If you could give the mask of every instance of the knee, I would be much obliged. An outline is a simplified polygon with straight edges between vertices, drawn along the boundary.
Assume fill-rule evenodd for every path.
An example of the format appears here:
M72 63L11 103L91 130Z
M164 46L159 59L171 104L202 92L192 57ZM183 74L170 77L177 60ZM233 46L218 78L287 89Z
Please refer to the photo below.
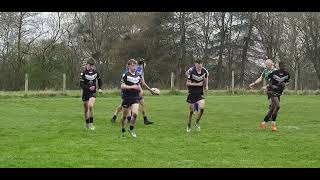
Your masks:
M190 110L189 113L191 115L195 112L192 110Z
M84 111L87 112L89 111L89 107L87 105L85 108L84 106Z
M136 113L132 113L132 118L135 119L137 118L137 114Z

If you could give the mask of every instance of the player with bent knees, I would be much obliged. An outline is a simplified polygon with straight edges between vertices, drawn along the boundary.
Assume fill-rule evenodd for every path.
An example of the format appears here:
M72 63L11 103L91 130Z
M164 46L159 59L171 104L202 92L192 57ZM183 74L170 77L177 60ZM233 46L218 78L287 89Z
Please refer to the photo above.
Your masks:
M131 111L131 115L129 131L132 136L133 137L137 137L137 136L134 130L138 114L139 106L139 100L141 89L141 85L140 85L142 77L136 73L137 61L133 60L135 59L130 59L127 64L128 68L129 66L129 71L124 73L122 76L121 83L121 90L123 91L123 95L122 108L123 114L121 126L122 128L122 136L124 139L126 130L125 131L127 120L127 116L129 116L129 111Z
M194 110L194 104L197 103L199 108L199 112L196 121L195 126L198 131L200 131L200 121L205 109L205 99L204 95L203 90L208 90L208 78L209 74L207 70L203 67L203 63L200 59L195 61L195 65L188 73L187 80L186 84L188 88L188 93L187 101L189 104L189 114L188 119L187 132L191 132L191 125L192 117Z

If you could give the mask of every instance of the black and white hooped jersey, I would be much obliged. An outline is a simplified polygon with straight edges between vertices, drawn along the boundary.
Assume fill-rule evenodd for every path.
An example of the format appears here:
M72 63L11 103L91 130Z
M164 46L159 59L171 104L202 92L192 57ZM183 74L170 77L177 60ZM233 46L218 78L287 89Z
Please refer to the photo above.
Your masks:
M80 85L83 89L84 91L89 92L95 93L96 91L96 89L92 91L88 89L92 86L96 86L96 82L98 81L99 90L101 87L102 83L98 72L94 70L89 71L86 69L81 73L80 80Z
M129 86L135 85L139 85L141 82L142 77L141 74L136 74L138 73L132 74L130 72L126 72L122 75L121 82ZM126 99L132 99L140 97L139 96L139 92L141 92L136 90L130 89L126 89L122 91L123 93L123 98Z
M274 87L274 88L268 90L273 90L271 91L278 93L276 94L282 95L284 88L284 86L279 85L282 83L286 83L290 82L290 74L286 71L276 70L274 71L268 75L269 81Z
M198 83L202 82L208 77L209 73L204 67L201 70L200 75L197 71L195 66L187 70L186 74L189 81L190 79L192 83ZM189 93L196 93L203 94L203 86L188 86Z

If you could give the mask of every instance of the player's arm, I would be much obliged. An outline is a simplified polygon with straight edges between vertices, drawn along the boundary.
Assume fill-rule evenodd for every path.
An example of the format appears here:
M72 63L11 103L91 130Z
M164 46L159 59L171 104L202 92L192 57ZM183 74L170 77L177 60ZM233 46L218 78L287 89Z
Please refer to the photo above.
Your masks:
M135 89L136 90L140 90L141 88L141 86L139 85L134 85L130 86L125 84L126 83L121 83L121 89L124 90L131 90Z
M206 71L205 84L205 89L207 92L208 88L208 78L209 74L207 70Z
M191 75L192 71L189 71L187 77L186 86L203 86L203 81L198 83L192 83L191 79Z
M272 89L276 89L279 87L275 85L272 85L272 80L271 80L273 76L273 72L269 74L267 78L268 78L268 82L267 87L270 87Z
M84 76L85 76L84 73L81 73L80 78L80 87L84 90L89 90L89 86L85 85L84 80L85 79Z
M186 83L187 86L203 86L203 81L198 83L192 83L191 80L188 79Z
M145 87L154 95L155 94L152 90L146 83L142 77L141 82L141 84Z
M98 87L100 94L102 91L102 81L98 72L97 75Z
M281 87L282 85L284 87L289 85L290 83L290 76L288 73L288 78L283 81L285 82L281 83Z
M151 88L148 86L144 80L145 79L141 79L141 84L145 87L151 92L152 92Z
M262 74L259 78L249 85L250 89L251 88L257 84L261 83L263 79Z
M141 88L140 84L138 85L134 85L130 86L125 84L127 77L124 73L121 80L121 87L119 87L123 90L133 90L133 89L137 90L141 90Z

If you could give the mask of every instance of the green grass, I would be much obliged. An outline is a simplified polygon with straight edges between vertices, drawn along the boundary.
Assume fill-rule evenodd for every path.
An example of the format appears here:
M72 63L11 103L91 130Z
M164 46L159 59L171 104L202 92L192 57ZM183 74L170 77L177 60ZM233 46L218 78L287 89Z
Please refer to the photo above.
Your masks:
M136 130L138 136L135 140L128 135L126 139L120 139L121 130L118 117L115 127L111 126L110 119L115 108L120 102L120 97L98 98L95 108L95 131L86 131L83 116L83 106L80 98L17 98L1 99L0 116L0 167L124 167L261 167L320 167L320 96L283 96L281 100L281 109L278 118L278 132L271 132L270 125L266 131L259 128L260 120L264 116L267 105L266 96L207 96L205 113L201 122L202 132L193 131L189 133L186 132L187 105L185 96L166 96L146 96L149 116L156 124L145 126L140 114L138 118Z

